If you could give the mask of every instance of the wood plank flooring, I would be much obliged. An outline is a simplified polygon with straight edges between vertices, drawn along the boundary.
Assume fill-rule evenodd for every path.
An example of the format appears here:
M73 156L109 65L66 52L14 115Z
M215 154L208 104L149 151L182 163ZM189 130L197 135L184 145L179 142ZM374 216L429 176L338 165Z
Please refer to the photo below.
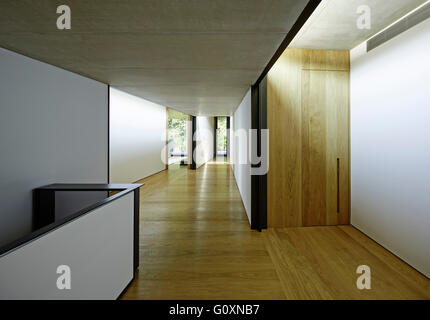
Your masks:
M416 271L352 227L325 227L282 229L271 229L262 233L251 231L235 180L229 165L211 162L194 172L184 167L173 166L168 170L142 180L146 184L141 190L141 216L140 267L135 278L121 299L430 299L430 280ZM365 292L357 290L355 282L358 276L354 272L359 264L368 264L372 270L372 290Z

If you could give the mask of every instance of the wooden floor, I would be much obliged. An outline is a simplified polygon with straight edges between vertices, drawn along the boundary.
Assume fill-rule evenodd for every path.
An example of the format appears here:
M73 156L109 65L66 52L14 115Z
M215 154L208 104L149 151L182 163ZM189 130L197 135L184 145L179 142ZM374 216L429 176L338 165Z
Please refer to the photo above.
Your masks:
M122 299L430 299L430 280L413 269L351 226L283 229L271 229L262 233L251 231L231 169L227 164L210 163L195 171L177 166L143 180L145 185L141 190L141 216L140 267L135 279L123 295ZM359 291L356 286L356 267L367 264L372 270L372 290Z

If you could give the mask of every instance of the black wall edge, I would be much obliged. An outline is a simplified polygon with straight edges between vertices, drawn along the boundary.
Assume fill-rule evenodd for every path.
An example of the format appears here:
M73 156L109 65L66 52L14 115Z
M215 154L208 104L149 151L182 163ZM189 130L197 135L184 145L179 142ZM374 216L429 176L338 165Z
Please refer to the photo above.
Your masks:
M196 116L190 116L191 118L191 151L190 158L191 160L190 165L190 169L192 170L196 170L196 163L194 157L194 155L196 147L195 135L196 131Z
M251 228L260 231L267 228L267 174L263 175L251 175ZM267 82L266 77L256 86L253 86L251 90L251 123L252 129L257 129L257 155L261 157L261 130L267 129ZM252 164L251 168L257 168L261 166L261 164Z
M213 131L214 137L214 145L213 154L213 158L216 158L217 156L217 136L218 122L218 118L216 115L214 118L214 133Z
M138 188L134 190L134 222L133 249L133 271L137 270L139 266L139 248L140 226L140 188Z
M254 86L258 86L260 83L266 76L275 63L289 45L306 22L318 6L323 0L310 0L302 12L293 26L290 30L273 56L257 80Z
M227 144L226 149L227 147L226 154L227 159L230 159L230 133L231 125L230 120L231 122L231 117L227 116L227 122L226 126L227 128Z

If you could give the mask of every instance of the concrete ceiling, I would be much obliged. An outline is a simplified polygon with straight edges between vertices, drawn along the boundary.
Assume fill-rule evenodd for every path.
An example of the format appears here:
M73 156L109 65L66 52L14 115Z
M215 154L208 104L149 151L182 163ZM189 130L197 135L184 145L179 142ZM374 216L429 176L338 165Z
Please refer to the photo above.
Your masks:
M345 50L350 50L402 17L409 12L427 1L428 0L323 0L303 27L290 45L290 47L297 48L320 49ZM356 10L362 5L366 5L370 7L371 11L371 29L359 29L357 26L357 20L360 15Z
M102 0L85 1L81 0L62 1L45 0L0 0L0 46L5 48L111 85L122 90L166 106L194 115L229 115L238 106L250 85L255 82L308 2L307 0ZM72 13L72 30L56 30L57 10L59 4L69 5Z

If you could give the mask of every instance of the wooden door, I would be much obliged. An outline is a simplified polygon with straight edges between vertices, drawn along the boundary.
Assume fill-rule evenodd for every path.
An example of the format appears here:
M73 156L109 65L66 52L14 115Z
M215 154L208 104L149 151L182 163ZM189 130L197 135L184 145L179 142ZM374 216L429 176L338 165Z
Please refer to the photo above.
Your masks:
M271 69L267 78L267 118L269 133L269 171L267 177L267 215L269 227L296 227L324 225L349 224L349 80L350 62L349 51L287 49Z
M349 72L345 71L310 70L302 70L301 80L302 150L302 214L304 226L332 225L349 223Z

